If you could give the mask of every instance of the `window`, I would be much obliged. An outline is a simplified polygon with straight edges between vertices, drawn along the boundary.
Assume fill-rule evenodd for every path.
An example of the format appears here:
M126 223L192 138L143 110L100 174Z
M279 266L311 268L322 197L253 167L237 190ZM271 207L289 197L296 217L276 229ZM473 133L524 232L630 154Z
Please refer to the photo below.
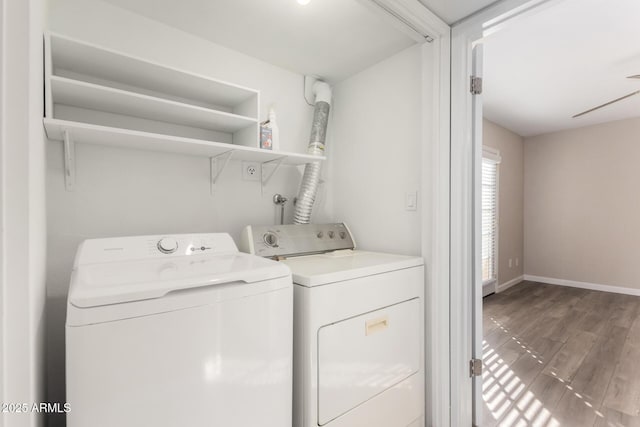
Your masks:
M483 149L482 170L482 202L481 204L482 214L482 282L485 284L495 281L497 277L498 215L498 165L500 162L500 156L498 151L486 147Z

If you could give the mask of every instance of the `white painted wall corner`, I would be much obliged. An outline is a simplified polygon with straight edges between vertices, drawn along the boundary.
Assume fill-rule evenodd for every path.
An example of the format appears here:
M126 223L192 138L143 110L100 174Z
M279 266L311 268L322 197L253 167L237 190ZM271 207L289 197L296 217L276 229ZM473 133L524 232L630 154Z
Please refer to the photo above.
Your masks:
M504 291L517 284L518 284L524 280L525 280L525 276L521 275L504 283L498 285L496 289L496 293L499 293Z

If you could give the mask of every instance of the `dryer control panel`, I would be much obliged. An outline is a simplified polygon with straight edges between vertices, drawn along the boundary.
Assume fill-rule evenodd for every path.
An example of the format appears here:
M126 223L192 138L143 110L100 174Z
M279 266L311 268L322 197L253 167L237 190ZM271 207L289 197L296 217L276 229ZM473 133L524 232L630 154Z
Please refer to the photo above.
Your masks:
M264 226L248 226L243 230L239 246L241 251L264 257L280 257L315 254L347 249L355 249L355 242L351 233L345 223L331 223L329 224L295 224Z

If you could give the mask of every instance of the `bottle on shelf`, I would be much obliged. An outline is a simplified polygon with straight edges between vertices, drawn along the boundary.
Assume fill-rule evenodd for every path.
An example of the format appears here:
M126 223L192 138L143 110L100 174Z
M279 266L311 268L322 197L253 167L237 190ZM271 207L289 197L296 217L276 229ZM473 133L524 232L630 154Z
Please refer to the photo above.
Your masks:
M260 123L260 148L264 149L273 150L273 133L269 119L265 121Z
M272 138L272 150L276 151L280 150L279 132L279 128L277 124L276 118L275 107L276 106L272 105L269 110L269 115L268 120L271 128Z

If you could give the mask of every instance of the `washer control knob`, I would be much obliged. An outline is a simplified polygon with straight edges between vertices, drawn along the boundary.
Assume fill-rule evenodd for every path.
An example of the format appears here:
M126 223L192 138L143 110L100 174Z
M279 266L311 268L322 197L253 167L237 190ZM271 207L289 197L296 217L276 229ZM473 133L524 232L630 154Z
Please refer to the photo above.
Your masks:
M317 234L317 238L322 238L324 235L325 234L321 231L320 230Z
M170 254L175 252L178 248L178 243L176 239L169 237L164 237L166 238L161 238L157 243L157 247L159 251L165 254Z
M334 231L328 231L328 233L327 233L329 238L332 239L334 238Z
M278 245L278 239L277 235L272 232L268 232L263 235L263 240L267 246L272 247L277 247Z

